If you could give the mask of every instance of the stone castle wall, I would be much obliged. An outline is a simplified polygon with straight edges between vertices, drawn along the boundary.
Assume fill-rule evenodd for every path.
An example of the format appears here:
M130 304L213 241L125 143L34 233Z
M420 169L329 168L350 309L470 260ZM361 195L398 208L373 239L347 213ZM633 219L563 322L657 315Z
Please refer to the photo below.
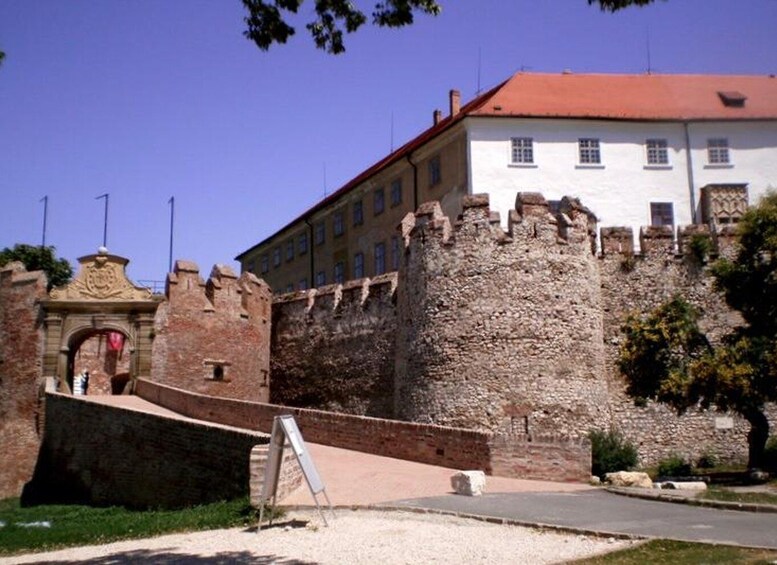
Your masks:
M267 285L248 272L238 278L230 268L218 265L214 267L207 282L201 279L197 265L188 261L177 261L173 272L168 276L166 292L167 300L160 305L155 318L152 354L152 377L167 384L210 395L265 401L269 399L270 327L270 313L271 293Z
M465 197L463 218L452 227L436 204L422 206L408 235L408 245L400 274L398 307L399 319L396 396L398 414L402 419L483 429L517 431L532 435L555 434L580 436L597 423L609 419L603 361L601 302L596 259L591 252L588 215L583 209L570 207L562 222L548 214L547 203L538 195L521 195L506 234L499 226L499 219L491 216L486 196Z
M574 199L563 199L559 213L553 213L539 194L519 194L505 233L497 216L490 212L486 195L466 197L461 219L452 226L436 203L426 203L401 223L406 249L398 275L395 309L387 304L376 316L385 316L385 328L396 328L393 360L391 344L380 348L381 376L394 364L394 417L404 420L534 437L550 434L579 439L593 429L617 428L639 447L642 464L649 465L675 452L692 460L704 454L714 454L722 461L745 461L748 424L735 415L690 410L680 417L660 404L636 405L625 393L625 383L616 366L623 322L630 313L645 313L678 293L685 296L702 311L701 327L715 340L740 321L714 290L706 266L689 248L693 235L711 236L717 253L732 253L733 233L729 228L711 235L705 226L682 227L676 242L670 228L646 228L640 235L637 254L630 229L609 227L601 230L602 255L595 255L594 217ZM329 307L314 317L301 297L277 296L274 308L282 318L296 307L295 323L275 326L272 343L296 346L273 360L273 372L286 375L273 389L273 398L298 406L318 406L300 401L316 393L318 370L332 376L362 368L360 382L369 383L377 379L370 362L359 365L373 353L359 344L350 358L340 355L361 339L360 313ZM365 414L363 405L380 402L379 389L363 388L361 397L338 406L354 414ZM316 348L304 349L302 336L316 336ZM326 295L337 296L340 287L327 288ZM777 422L777 410L768 408L773 425ZM284 386L294 387L294 397L286 396ZM371 327L380 327L381 319L371 319Z
M273 303L271 356L273 385L271 395L271 402L384 418L393 418L393 401L395 340L397 328L395 303L396 291L396 273L373 278L352 281L343 286L335 285L284 295Z
M43 334L40 330L42 322L38 301L46 296L47 279L42 272L28 273L20 263L12 263L0 269L0 455L0 498L18 496L22 486L31 476L35 463L39 441L39 431L42 427L43 407L39 401L42 377Z

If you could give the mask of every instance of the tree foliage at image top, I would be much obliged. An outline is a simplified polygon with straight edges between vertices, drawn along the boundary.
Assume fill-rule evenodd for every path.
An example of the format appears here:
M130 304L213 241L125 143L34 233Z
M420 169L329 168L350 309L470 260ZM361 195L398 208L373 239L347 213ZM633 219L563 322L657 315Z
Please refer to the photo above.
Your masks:
M331 54L339 54L345 51L343 33L354 33L368 21L367 13L350 0L312 0L313 4L314 20L305 25L317 47ZM296 31L294 27L288 23L288 18L298 14L304 0L241 0L248 14L244 19L247 25L244 35L261 49L266 51L274 44L285 44ZM435 0L384 0L375 4L371 13L372 24L381 27L397 28L413 24L416 13L437 16L441 11L441 5ZM614 12L630 6L644 6L652 3L656 0L588 0L588 4L598 4L602 11Z
M656 0L588 0L588 5L598 4L602 11L616 12L616 11L633 6L645 6L653 3Z
M368 21L366 14L349 0L314 0L315 19L306 25L317 47L335 55L344 52L343 32L353 33ZM263 50L268 50L273 43L286 43L289 38L295 34L295 28L288 24L286 20L291 14L297 14L304 0L241 0L249 15L244 18L248 28L243 34ZM386 0L375 4L372 14L372 23L380 27L400 27L412 24L416 12L437 16L442 9L435 0Z
M35 246L27 244L17 244L12 248L4 248L0 253L0 268L13 261L18 261L23 263L28 272L35 271L44 271L48 279L48 291L55 286L61 286L69 282L73 273L73 269L67 260L62 258L57 259L55 253L55 246Z

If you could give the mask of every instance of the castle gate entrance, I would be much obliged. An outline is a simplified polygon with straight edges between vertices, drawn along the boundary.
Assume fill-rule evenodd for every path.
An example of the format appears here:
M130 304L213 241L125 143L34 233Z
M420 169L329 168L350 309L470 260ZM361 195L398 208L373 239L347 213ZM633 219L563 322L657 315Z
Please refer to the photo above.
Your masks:
M80 270L76 278L66 286L53 289L41 304L43 314L44 338L43 377L55 377L60 391L73 393L74 376L86 371L90 372L89 394L120 394L139 377L150 377L154 319L157 308L164 297L152 294L150 290L135 286L126 276L127 259L109 254L102 248L98 254L79 257Z

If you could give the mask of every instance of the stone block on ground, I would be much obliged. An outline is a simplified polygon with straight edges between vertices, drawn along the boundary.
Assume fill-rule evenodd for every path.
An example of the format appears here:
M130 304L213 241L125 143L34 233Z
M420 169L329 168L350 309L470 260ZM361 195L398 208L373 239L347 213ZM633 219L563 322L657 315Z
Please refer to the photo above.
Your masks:
M660 489L677 490L707 490L707 484L702 481L665 481L664 483L655 483L661 485Z
M485 487L486 479L484 471L461 471L451 475L451 486L456 494L471 496L477 496L481 495Z
M613 486L626 487L651 488L653 487L652 481L647 473L641 472L618 471L619 472L607 473L605 476L605 481Z

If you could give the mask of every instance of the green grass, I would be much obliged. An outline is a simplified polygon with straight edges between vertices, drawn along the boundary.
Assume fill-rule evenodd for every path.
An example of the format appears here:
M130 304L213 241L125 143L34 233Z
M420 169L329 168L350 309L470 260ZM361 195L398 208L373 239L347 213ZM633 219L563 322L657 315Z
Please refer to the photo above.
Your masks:
M710 500L745 503L768 504L777 505L777 494L762 492L737 492L725 489L712 488L700 494L700 498Z
M0 528L0 555L45 551L64 547L104 543L125 539L150 537L172 532L191 531L242 526L255 526L258 520L258 512L249 506L247 497L232 501L215 503L178 510L130 510L120 507L109 507L101 508L79 505L46 505L24 508L20 507L19 499L0 500L0 521L6 524ZM25 527L21 525L36 522L49 522L51 527Z
M647 563L654 564L678 565L689 564L716 564L749 565L774 563L777 559L777 551L750 549L727 546L665 540L653 540L629 549L614 552L601 556L575 561L575 565L642 565Z

